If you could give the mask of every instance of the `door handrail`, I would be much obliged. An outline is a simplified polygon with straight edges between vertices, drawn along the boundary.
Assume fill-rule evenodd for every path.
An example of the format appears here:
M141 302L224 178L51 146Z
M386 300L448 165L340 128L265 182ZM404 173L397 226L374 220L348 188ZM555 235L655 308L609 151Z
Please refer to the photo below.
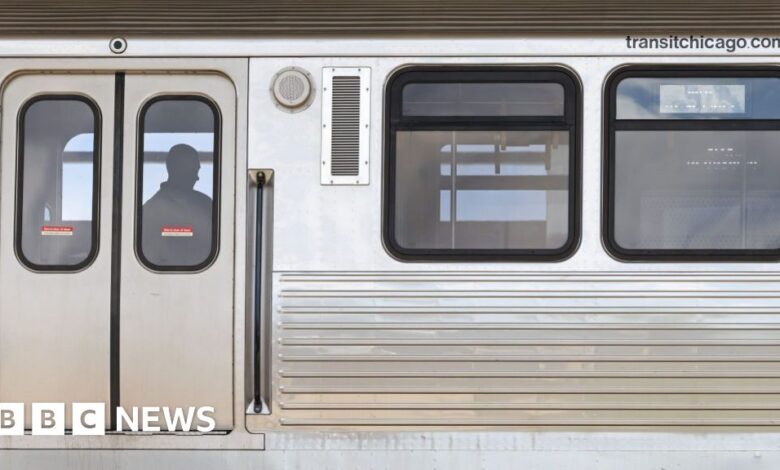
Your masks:
M263 412L262 373L262 309L263 259L262 255L263 247L263 204L264 188L266 181L265 174L259 170L256 175L257 190L256 194L255 247L254 297L253 354L253 402L254 412L259 413Z

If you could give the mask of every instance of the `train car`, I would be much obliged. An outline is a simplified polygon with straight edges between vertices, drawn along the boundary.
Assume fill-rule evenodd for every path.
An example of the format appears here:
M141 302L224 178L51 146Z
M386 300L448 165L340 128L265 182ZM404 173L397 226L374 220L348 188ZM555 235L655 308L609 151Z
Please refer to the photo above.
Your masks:
M33 0L0 6L0 468L96 468L516 469L778 468L780 416L780 5L759 0L693 2L438 0L278 2L87 1L70 4Z

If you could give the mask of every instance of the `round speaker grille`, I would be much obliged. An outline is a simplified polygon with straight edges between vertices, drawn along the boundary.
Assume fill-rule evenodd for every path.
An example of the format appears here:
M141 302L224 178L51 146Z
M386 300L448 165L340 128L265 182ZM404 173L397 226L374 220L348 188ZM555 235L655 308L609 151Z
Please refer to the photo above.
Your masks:
M272 89L273 95L278 104L286 108L297 108L306 104L310 97L312 89L310 81L306 73L296 69L286 69L279 72L274 79Z

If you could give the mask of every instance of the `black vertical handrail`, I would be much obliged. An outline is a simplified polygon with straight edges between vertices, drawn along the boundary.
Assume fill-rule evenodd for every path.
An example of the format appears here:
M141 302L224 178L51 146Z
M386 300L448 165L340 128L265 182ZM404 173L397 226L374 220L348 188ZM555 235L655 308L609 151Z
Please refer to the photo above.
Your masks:
M263 172L258 172L256 176L257 180L255 236L255 262L254 285L254 366L253 370L254 380L253 384L254 406L255 413L261 413L263 408L262 398L261 367L262 360L261 349L262 327L262 275L263 267L262 263L263 219L263 193L265 182L265 176Z

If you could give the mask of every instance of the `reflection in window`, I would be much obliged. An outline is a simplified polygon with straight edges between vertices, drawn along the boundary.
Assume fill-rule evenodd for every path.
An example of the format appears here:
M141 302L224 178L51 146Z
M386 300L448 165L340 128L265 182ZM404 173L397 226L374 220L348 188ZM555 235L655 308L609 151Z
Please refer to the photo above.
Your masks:
M620 81L617 87L616 102L616 119L780 119L780 78L770 77L735 77L728 78L698 77L629 77Z
M27 103L20 114L19 194L17 200L17 250L24 263L35 269L77 269L89 263L97 249L96 230L98 203L96 195L97 180L97 138L95 131L98 125L98 111L86 98L69 96L41 96Z
M576 157L571 141L575 131L576 84L568 75L558 70L479 69L453 70L422 68L400 72L390 84L389 112L391 152L387 157L390 167L385 184L385 240L388 247L401 258L450 259L518 259L525 257L540 259L562 259L574 247L575 233L574 165Z
M727 77L644 77L642 71L629 72L616 86L617 114L610 117L613 147L609 153L610 204L608 245L621 257L639 259L663 256L694 256L698 259L745 256L780 250L780 188L777 183L780 165L777 153L780 141L780 121L768 125L766 120L780 119L780 79L768 76L760 77L731 76ZM700 119L695 125L681 121L686 119ZM760 126L750 120L762 119Z
M575 152L572 142L575 131L576 84L568 75L558 70L497 70L421 68L399 72L389 86L389 169L385 183L385 243L394 254L405 259L560 259L570 254L576 238Z
M568 192L569 156L568 131L398 131L397 136L397 178L404 183L404 190L396 192L396 239L403 247L435 249L468 249L481 248L508 249L561 248L568 238Z
M216 226L217 208L215 200L215 190L217 186L217 172L214 165L218 163L218 115L212 104L199 97L178 97L174 98L159 98L147 104L142 111L143 127L141 165L139 176L140 256L153 269L170 270L199 269L207 264L216 253Z
M62 170L62 220L69 220L92 221L92 209L91 205L92 197L92 185L88 183L91 182L93 177L93 164L76 161L63 161ZM66 159L70 160L70 155L66 153Z
M405 86L403 92L403 114L409 116L561 116L564 112L564 89L561 83L411 83Z
M685 250L728 249L735 250L780 249L780 190L776 177L780 172L780 163L775 150L780 147L780 132L770 131L619 131L616 135L615 162L615 241L625 249L674 249Z

